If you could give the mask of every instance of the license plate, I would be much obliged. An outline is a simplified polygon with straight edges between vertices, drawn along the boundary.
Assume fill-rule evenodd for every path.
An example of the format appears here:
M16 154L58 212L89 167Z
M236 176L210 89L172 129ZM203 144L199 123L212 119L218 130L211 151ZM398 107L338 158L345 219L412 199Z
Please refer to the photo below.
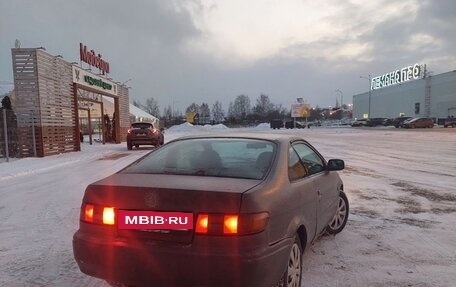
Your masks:
M118 210L118 216L117 225L118 229L154 230L167 230L165 229L176 230L193 229L193 213L177 212L166 212L144 211L140 211Z

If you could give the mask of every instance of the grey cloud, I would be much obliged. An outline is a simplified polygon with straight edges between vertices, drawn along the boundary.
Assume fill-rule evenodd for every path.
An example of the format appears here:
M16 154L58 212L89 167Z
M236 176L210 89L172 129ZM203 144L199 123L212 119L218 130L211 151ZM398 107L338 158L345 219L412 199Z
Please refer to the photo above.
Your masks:
M203 6L199 0L189 1L106 1L14 0L5 0L0 3L0 80L12 80L10 49L17 37L25 47L45 46L51 54L61 54L69 61L78 60L78 42L83 42L103 55L111 63L112 77L121 82L131 78L131 97L144 102L148 97L155 97L162 108L173 104L182 111L192 102L207 102L211 105L217 100L222 101L225 111L237 94L248 94L253 102L261 93L268 94L275 103L282 103L288 106L297 97L303 97L314 105L331 105L335 103L336 89L343 90L345 102L351 102L351 95L366 91L369 84L358 76L370 74L374 75L427 59L432 59L433 71L443 72L456 68L455 56L456 30L455 4L453 0L421 1L416 16L404 11L403 16L396 19L386 18L382 23L372 23L371 16L382 11L363 9L349 1L330 0L326 3L335 9L335 14L322 21L342 31L337 36L308 43L293 42L273 56L240 68L222 69L212 57L201 52L185 51L185 44L190 40L198 41L201 37L208 37L195 25L194 18L215 8ZM324 53L348 43L366 43L372 48L359 57L326 58ZM420 33L430 35L438 40L439 45L427 44L413 50L406 45L410 36ZM404 25L404 17L411 21ZM395 1L384 1L390 4Z

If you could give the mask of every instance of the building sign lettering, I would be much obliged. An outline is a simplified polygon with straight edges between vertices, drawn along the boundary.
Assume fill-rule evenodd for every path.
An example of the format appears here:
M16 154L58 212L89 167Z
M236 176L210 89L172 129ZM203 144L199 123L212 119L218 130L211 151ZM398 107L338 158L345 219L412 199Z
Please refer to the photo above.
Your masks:
M80 44L80 60L88 64L97 68L99 68L103 75L108 74L109 72L109 63L106 61L102 59L102 55L100 54L96 54L94 50L92 50L88 51L87 46L86 46L81 43Z
M374 90L398 84L412 80L422 78L424 78L425 74L425 65L414 64L416 65L406 67L383 75L372 78L371 83L371 90Z
M90 85L92 86L93 85L97 86L103 89L104 90L110 90L112 89L112 85L103 81L102 79L96 79L88 75L85 75L84 77L84 81Z
M77 84L82 87L90 88L90 89L100 93L114 96L118 96L118 89L117 84L109 80L89 72L77 66L73 66L73 82Z

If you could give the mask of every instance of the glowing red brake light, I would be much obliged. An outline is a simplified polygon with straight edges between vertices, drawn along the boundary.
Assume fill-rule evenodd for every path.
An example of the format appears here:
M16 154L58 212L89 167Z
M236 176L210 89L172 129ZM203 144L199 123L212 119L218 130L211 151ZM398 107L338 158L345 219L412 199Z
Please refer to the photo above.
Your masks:
M116 211L114 207L105 207L97 205L91 204L83 204L81 208L81 214L80 219L85 222L97 224L110 225L116 225Z
M224 218L224 223L223 234L237 234L238 232L238 215L225 215Z
M89 222L93 222L94 208L94 206L89 204L87 204L83 210L84 217L83 217L85 221Z
M110 225L114 225L115 223L115 212L113 207L104 207L103 210L103 224Z
M203 235L247 235L262 232L266 227L269 217L268 213L262 212L263 213L241 214L199 214L196 222L195 233Z
M199 214L197 220L196 225L195 232L201 234L207 234L208 230L208 215L206 214Z

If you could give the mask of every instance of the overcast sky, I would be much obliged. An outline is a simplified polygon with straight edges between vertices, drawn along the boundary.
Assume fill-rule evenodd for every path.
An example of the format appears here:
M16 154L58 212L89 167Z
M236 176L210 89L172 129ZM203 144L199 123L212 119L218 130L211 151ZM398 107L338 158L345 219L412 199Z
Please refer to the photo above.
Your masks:
M68 62L79 61L79 42L83 43L103 56L110 64L110 77L119 82L129 81L130 98L144 102L149 97L157 98L161 111L169 104L182 111L191 103L207 102L211 106L217 100L221 101L225 111L237 95L244 94L249 96L253 105L260 94L267 94L274 103L281 103L287 107L300 96L313 106L333 106L340 95L336 90L342 91L344 103L351 103L353 95L368 91L369 82L359 76L376 76L417 63L426 64L429 70L436 74L456 70L456 1L452 0L391 0L316 1L296 0L200 0L189 1L153 0L107 1L88 0L76 1L46 0L0 0L0 95L8 88L4 81L12 81L11 49L16 39L20 40L23 48L44 46L49 53L63 56Z

